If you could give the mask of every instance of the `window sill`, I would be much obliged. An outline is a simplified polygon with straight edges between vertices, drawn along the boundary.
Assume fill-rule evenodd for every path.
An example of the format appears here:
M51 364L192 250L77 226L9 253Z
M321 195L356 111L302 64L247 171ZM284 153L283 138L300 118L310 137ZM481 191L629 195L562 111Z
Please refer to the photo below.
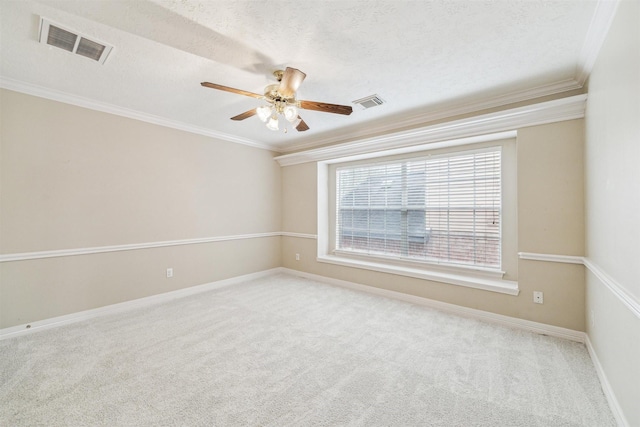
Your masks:
M392 274L445 283L477 289L517 296L519 293L518 283L513 281L445 272L434 271L382 263L359 260L343 257L331 255L321 255L317 257L317 261L320 262L375 271Z

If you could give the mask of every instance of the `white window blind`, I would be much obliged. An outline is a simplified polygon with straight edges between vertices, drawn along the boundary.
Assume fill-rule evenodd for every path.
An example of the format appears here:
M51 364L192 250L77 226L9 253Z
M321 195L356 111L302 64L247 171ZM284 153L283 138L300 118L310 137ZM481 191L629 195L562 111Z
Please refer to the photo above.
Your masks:
M444 156L398 161L387 163L336 168L336 250L360 254L439 263L496 268L501 267L501 152L499 147L480 151L460 152Z

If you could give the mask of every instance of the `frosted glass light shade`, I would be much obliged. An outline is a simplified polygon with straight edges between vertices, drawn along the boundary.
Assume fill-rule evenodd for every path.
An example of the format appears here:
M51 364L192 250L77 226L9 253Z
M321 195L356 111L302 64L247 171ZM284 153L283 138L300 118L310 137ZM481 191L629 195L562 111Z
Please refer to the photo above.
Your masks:
M298 112L296 107L292 105L288 105L284 108L283 113L284 115L287 120L292 123L296 120L297 120Z
M275 131L279 130L279 126L278 119L276 115L273 115L268 121L266 125L267 128L271 130Z
M261 121L266 122L267 120L271 115L271 108L272 107L264 105L266 106L257 107L256 112L258 116Z

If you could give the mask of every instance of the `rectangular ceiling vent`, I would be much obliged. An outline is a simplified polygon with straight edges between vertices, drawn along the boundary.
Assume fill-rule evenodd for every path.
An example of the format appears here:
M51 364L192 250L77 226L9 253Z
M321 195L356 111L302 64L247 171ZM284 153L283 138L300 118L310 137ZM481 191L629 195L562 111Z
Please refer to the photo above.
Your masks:
M374 95L369 96L353 101L353 104L358 105L362 108L360 109L366 109L375 107L383 104L384 102L379 96L374 94Z
M113 47L107 44L93 40L77 32L64 27L45 18L41 17L40 27L39 42L45 44L57 47L72 53L80 55L104 64Z

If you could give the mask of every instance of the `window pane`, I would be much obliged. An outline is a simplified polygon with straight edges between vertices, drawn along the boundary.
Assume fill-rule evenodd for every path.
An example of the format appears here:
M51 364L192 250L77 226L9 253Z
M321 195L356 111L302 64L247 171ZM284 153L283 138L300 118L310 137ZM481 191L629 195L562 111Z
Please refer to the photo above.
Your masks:
M500 148L487 151L457 153L447 156L337 169L337 213L336 248L364 254L373 254L451 264L461 264L500 268L501 165Z

